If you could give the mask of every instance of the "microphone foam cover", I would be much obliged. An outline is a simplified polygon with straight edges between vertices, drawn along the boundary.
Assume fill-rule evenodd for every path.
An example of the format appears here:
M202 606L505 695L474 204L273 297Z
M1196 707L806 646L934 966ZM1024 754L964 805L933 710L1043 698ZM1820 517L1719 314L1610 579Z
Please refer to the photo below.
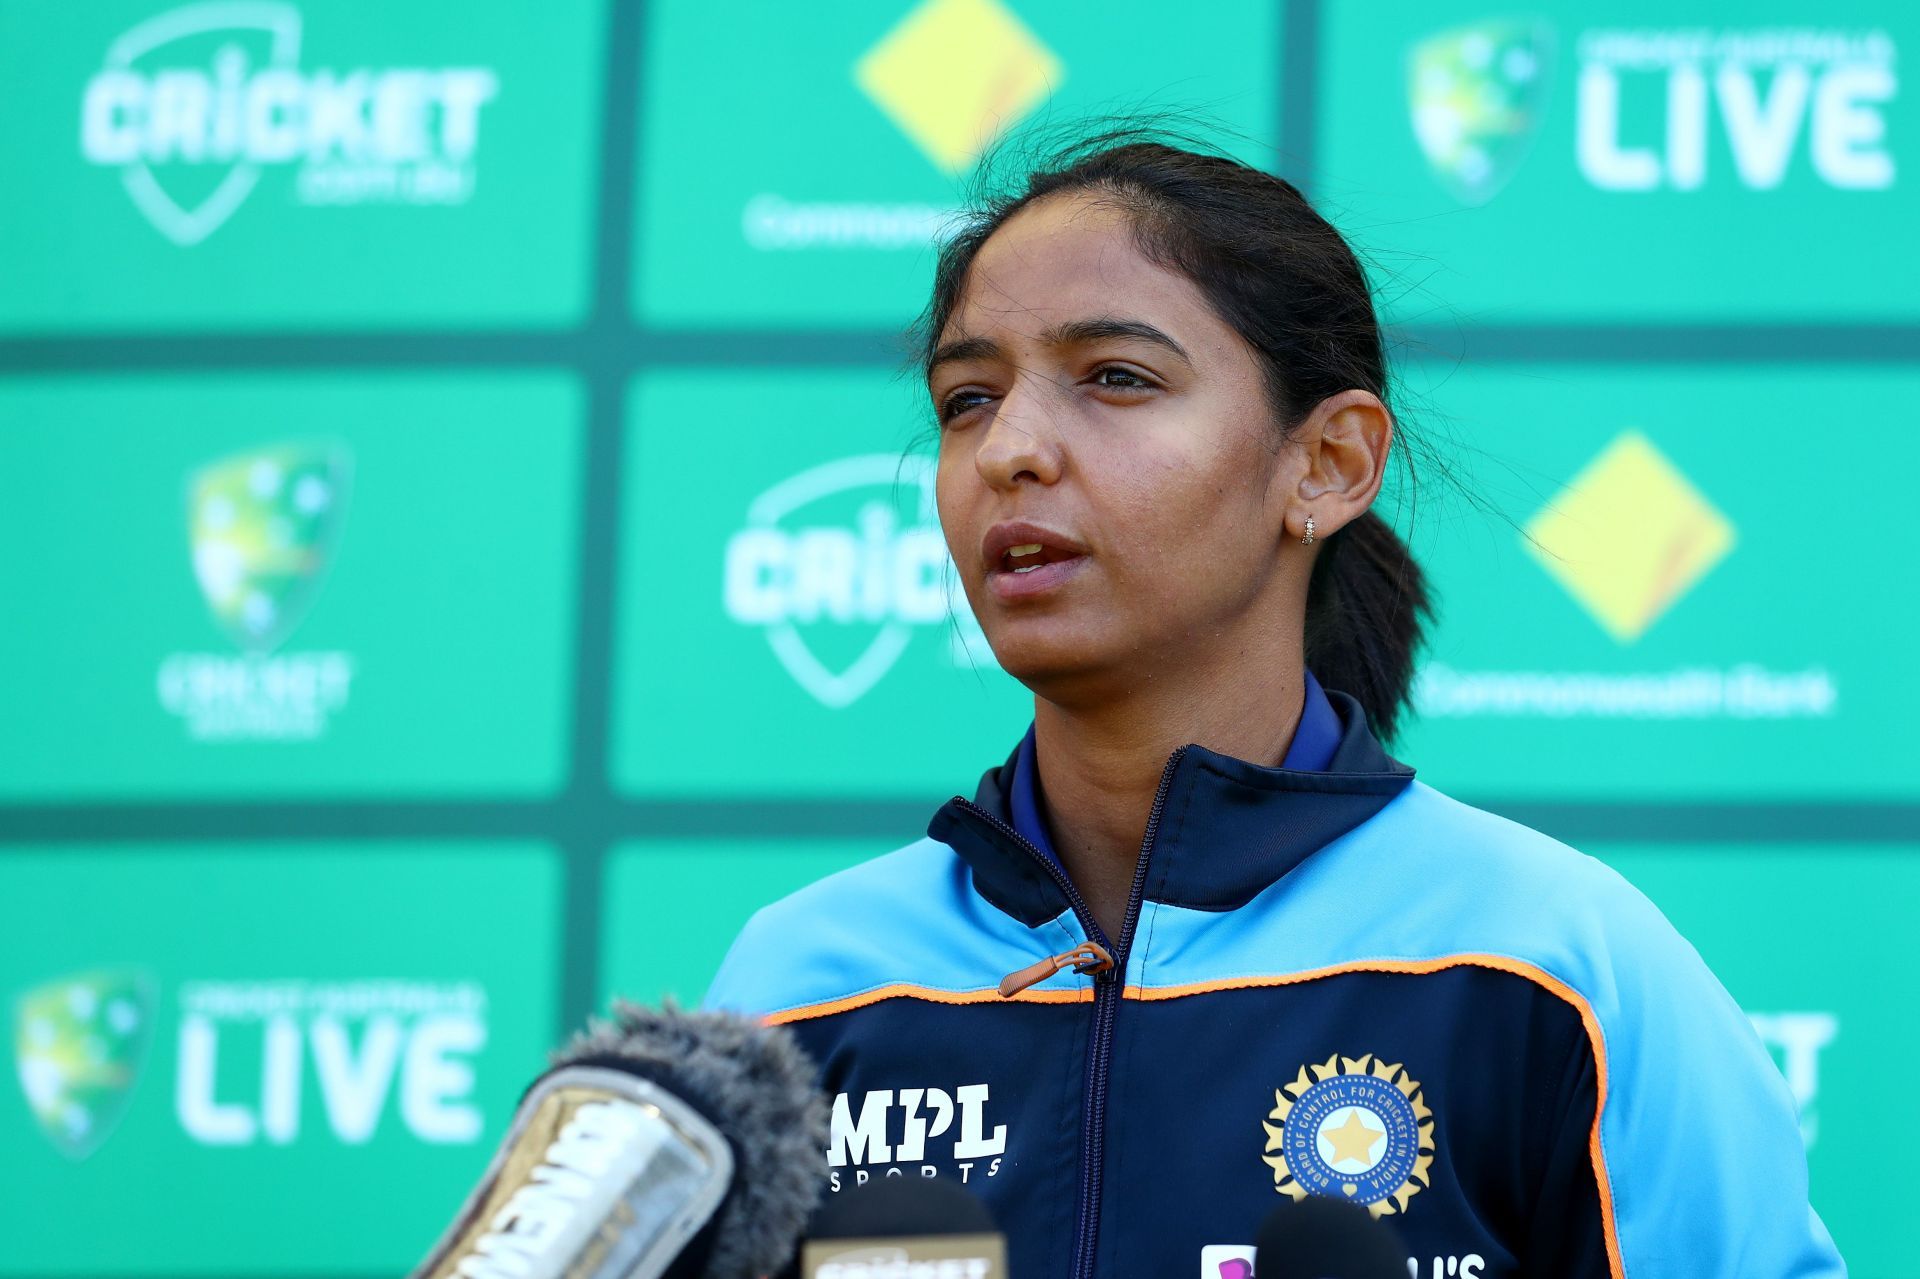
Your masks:
M827 1103L815 1086L817 1070L790 1031L735 1014L681 1010L670 1001L657 1010L615 999L611 1020L595 1019L552 1057L555 1065L599 1065L632 1071L660 1083L702 1113L725 1136L735 1155L735 1183L715 1219L705 1274L730 1279L768 1274L786 1263L820 1195L824 1179L823 1154L828 1144Z

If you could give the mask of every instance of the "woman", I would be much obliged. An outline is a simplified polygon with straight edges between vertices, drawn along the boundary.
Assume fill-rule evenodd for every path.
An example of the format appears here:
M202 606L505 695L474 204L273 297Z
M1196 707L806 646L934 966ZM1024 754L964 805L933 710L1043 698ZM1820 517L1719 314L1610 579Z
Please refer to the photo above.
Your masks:
M758 914L735 944L708 1000L792 1026L819 1061L834 1101L829 1192L879 1176L951 1177L989 1201L1021 1277L1228 1275L1277 1195L1345 1197L1393 1223L1421 1276L1781 1276L1843 1273L1808 1200L1804 1157L1787 1089L1730 998L1656 910L1611 871L1542 835L1442 796L1382 750L1404 705L1427 599L1418 567L1372 507L1395 437L1379 330L1363 274L1342 238L1288 184L1228 159L1143 141L1089 143L982 213L943 253L928 314L924 372L940 429L937 490L941 522L970 603L1001 665L1035 693L1034 724L1007 762L934 815L927 839L813 886Z

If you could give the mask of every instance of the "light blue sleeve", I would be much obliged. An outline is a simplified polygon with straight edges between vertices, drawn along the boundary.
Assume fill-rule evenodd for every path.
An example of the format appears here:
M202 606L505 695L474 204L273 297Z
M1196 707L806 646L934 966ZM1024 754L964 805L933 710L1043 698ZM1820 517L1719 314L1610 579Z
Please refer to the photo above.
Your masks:
M901 849L830 875L757 912L735 939L701 1006L763 1016L866 999L893 989L957 993L992 990L999 975L1031 964L1035 956L1067 949L1083 939L1068 912L1033 929L989 906L973 891L967 866L946 845L924 838ZM1042 989L1072 989L1091 980L1069 972L1056 974Z
M1791 1092L1740 1008L1694 950L1649 901L1610 871L1602 870L1592 885L1604 907L1605 950L1569 967L1572 983L1587 999L1598 1024L1605 1075L1599 1140L1626 1279L1792 1279L1845 1276L1845 1267L1830 1236L1810 1204L1805 1151Z
M748 1016L763 1016L775 1009L765 1006L768 989L765 980L754 980L753 975L764 973L771 960L771 954L765 942L768 930L761 911L752 916L731 944L700 1005L703 1010L730 1012Z
M1152 971L1137 950L1128 980L1172 987L1233 977L1257 981L1350 968L1401 970L1472 964L1516 973L1551 991L1577 1010L1591 1043L1601 1101L1596 1150L1588 1116L1586 1145L1600 1189L1611 1271L1626 1279L1831 1279L1846 1272L1829 1234L1810 1205L1806 1157L1791 1093L1745 1016L1699 955L1650 901L1611 868L1532 829L1462 804L1417 781L1375 818L1321 851L1221 924L1221 917L1183 908L1156 908Z

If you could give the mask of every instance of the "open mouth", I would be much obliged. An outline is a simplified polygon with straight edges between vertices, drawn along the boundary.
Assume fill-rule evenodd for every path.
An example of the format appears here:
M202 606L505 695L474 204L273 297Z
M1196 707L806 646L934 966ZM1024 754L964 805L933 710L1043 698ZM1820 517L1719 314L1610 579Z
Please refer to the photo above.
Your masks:
M1084 555L1060 548L1039 544L1020 544L1004 552L999 563L1003 566L988 574L988 586L998 598L1008 602L1048 595L1073 577L1087 561Z
M1087 553L1070 536L1052 533L1043 526L1021 522L1007 522L989 531L983 548L989 587L1000 599L1009 601L1043 595L1066 582L1087 562Z
M1022 575L1031 573L1043 566L1078 558L1078 553L1036 542L1009 547L1001 556L1001 566L1004 571Z

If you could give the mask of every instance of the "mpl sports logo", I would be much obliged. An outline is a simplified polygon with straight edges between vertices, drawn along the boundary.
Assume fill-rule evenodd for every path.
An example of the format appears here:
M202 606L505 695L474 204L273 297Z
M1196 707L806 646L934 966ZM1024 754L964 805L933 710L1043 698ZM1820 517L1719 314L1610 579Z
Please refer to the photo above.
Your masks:
M288 1146L317 1131L346 1146L367 1144L392 1114L412 1138L430 1144L471 1144L482 1134L483 1116L475 1099L475 1058L488 1036L487 993L478 984L379 979L353 982L267 981L195 981L179 987L174 1024L174 1118L185 1139L202 1146ZM127 1113L151 1055L159 983L140 970L103 970L61 976L23 994L15 1004L15 1068L30 1110L50 1144L72 1160L85 1159L101 1147ZM308 1097L318 1096L321 1114L309 1114Z
M887 1178L956 1176L964 1185L977 1175L986 1180L999 1174L1008 1144L1008 1125L989 1125L986 1107L991 1103L990 1084L959 1085L950 1092L939 1087L888 1089L836 1094L831 1107L828 1156L828 1192L837 1193L848 1185L864 1185L876 1175Z
M1695 191L1730 182L1751 191L1771 191L1788 183L1803 155L1808 181L1841 191L1883 191L1895 184L1896 163L1887 141L1887 108L1897 95L1896 44L1886 31L1772 26L1749 29L1676 28L1586 29L1569 41L1577 64L1571 152L1579 176L1593 188L1607 192ZM1408 59L1409 108L1414 135L1438 183L1463 204L1480 205L1494 198L1519 169L1546 124L1558 38L1552 24L1536 18L1482 21L1433 35L1412 47ZM1732 164L1717 174L1708 162L1717 142L1723 142Z
M474 194L482 109L500 93L498 75L488 67L302 68L302 12L277 0L221 0L175 8L138 24L115 39L81 95L80 148L87 163L117 169L133 205L167 238L184 247L200 243L227 222L270 170L293 169L295 200L306 205L410 204L445 205L464 203Z
M931 460L873 453L820 464L773 485L750 503L744 527L730 537L724 554L723 605L731 621L764 630L771 651L795 682L823 706L838 710L854 704L874 688L901 659L917 634L933 627L951 627L948 653L956 664L991 669L992 655L959 589L936 517Z
M193 572L211 617L240 653L173 653L163 659L155 680L162 709L179 717L195 740L310 740L324 733L329 717L346 707L354 671L352 655L338 651L275 653L313 607L338 543L350 488L351 454L336 441L279 443L218 460L194 472L188 479L188 526Z

